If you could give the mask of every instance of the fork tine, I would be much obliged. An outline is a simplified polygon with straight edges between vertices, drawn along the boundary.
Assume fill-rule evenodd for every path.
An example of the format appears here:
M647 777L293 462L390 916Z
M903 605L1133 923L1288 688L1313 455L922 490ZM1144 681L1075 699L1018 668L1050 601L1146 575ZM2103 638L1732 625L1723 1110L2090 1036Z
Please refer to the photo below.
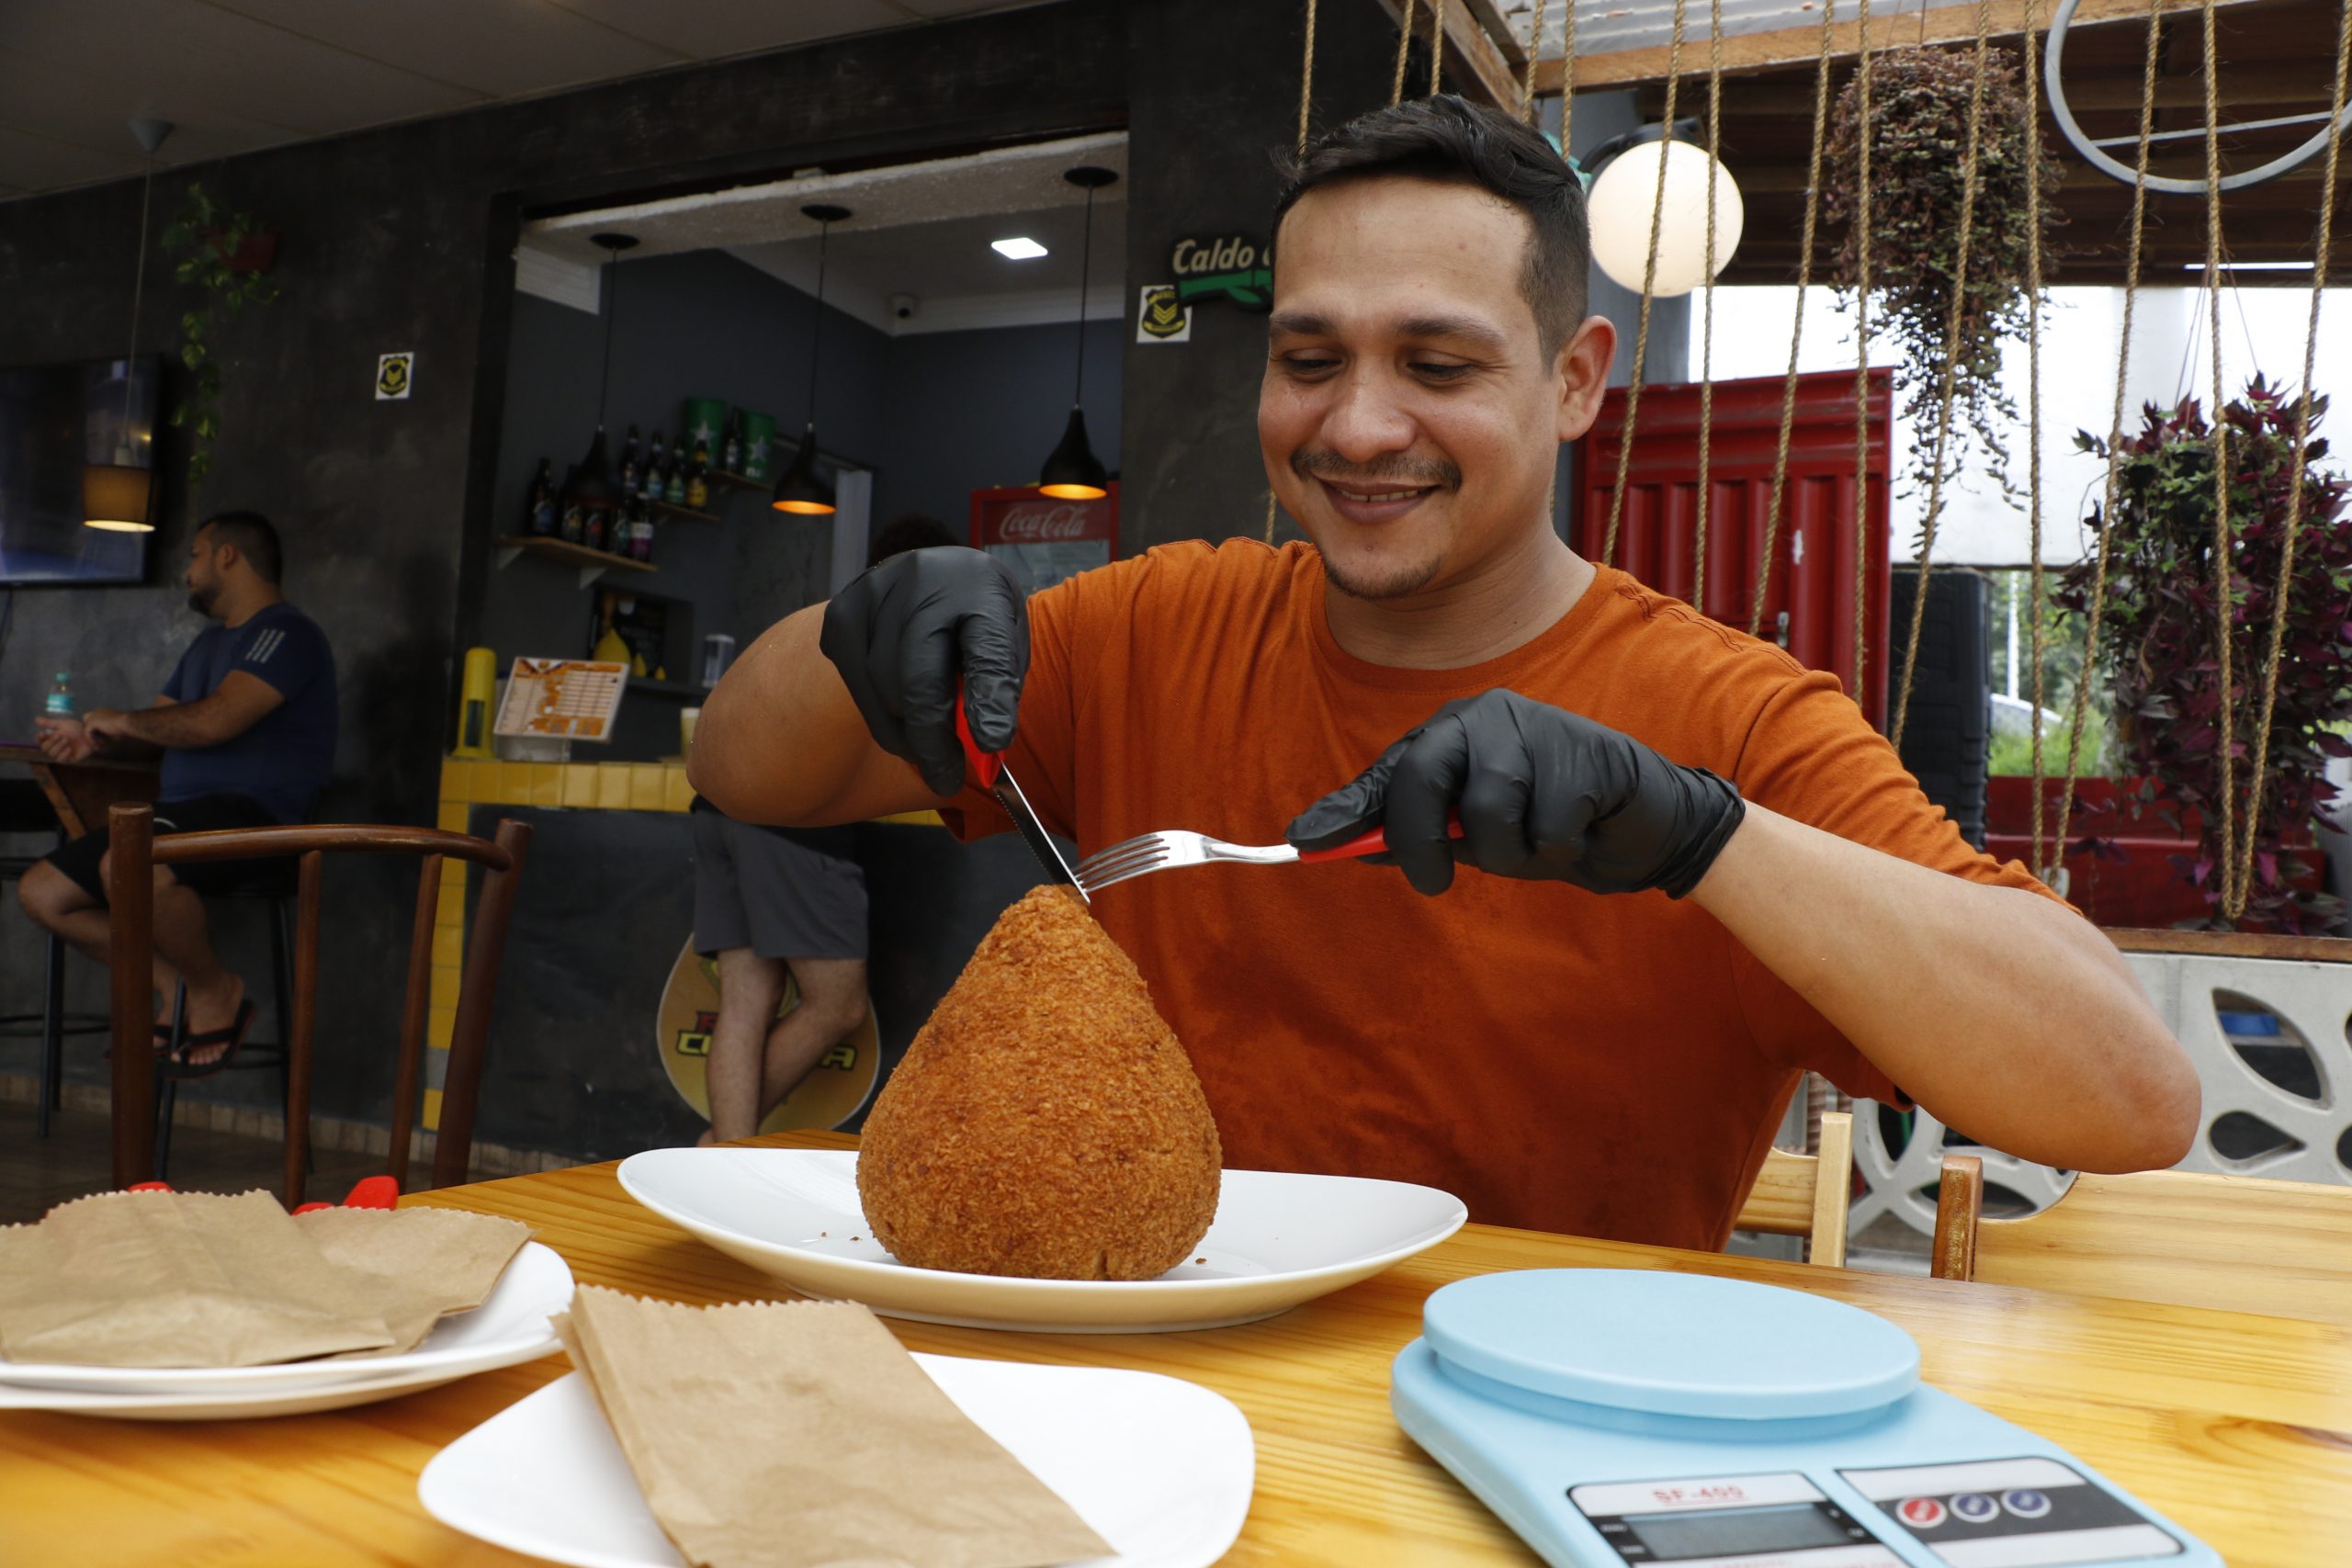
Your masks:
M1166 840L1159 833L1148 833L1107 848L1083 859L1076 869L1083 880L1093 873L1119 866L1138 858L1164 857L1170 851Z
M1120 882L1148 874L1166 867L1170 863L1162 858L1130 866L1109 875L1089 874L1081 876L1080 880L1083 886L1090 895Z

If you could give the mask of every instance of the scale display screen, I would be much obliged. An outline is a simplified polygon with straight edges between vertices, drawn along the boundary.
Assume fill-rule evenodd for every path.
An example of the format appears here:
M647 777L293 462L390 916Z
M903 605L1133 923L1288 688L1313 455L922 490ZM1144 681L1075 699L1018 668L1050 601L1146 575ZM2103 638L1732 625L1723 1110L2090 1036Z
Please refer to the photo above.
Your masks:
M1848 1545L1852 1539L1841 1524L1810 1503L1761 1507L1716 1509L1695 1513L1625 1517L1623 1521L1634 1536L1659 1561Z

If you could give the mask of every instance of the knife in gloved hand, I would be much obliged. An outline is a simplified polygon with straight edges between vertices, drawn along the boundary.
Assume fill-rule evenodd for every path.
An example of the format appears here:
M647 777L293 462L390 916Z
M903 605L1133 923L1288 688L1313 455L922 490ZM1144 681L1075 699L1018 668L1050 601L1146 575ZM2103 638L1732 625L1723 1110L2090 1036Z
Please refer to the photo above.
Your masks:
M1051 882L1065 886L1091 906L1091 899L1036 816L1011 773L1003 766L1002 754L982 752L971 734L959 682L955 711L956 730L973 777L982 787L988 789L1007 814Z

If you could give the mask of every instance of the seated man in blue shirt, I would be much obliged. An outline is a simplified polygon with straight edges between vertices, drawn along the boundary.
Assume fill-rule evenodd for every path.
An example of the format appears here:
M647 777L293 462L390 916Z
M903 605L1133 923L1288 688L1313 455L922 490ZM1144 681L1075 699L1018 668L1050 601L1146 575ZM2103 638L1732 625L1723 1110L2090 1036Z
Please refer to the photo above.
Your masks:
M339 720L333 654L319 626L282 599L280 540L266 517L243 511L218 513L199 525L191 541L185 581L190 606L217 623L198 634L152 706L133 712L94 708L78 718L37 719L42 750L60 761L161 754L161 784L153 826L158 835L302 821L331 773ZM233 886L254 869L246 861L156 868L153 908L158 1050L168 1044L175 987L185 981L188 1006L175 1074L198 1077L226 1065L244 1038L254 1010L242 978L220 964L208 939L200 894ZM20 902L36 921L103 963L107 958L109 932L104 896L107 832L102 826L35 864L19 882Z

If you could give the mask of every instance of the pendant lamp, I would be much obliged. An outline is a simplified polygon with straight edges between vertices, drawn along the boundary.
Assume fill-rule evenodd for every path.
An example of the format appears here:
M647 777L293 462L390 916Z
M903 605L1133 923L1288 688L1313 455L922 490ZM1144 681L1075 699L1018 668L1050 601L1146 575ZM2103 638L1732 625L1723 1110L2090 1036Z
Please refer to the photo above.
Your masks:
M85 464L81 479L85 526L116 532L152 532L154 491L152 455L148 465L140 464L130 443L138 317L142 294L146 243L155 153L175 128L171 121L142 118L129 124L147 154L130 320L130 344L124 366L125 396L122 427L109 464Z
M1582 163L1590 173L1588 203L1594 262L1608 277L1628 290L1640 293L1650 267L1649 250L1654 211L1658 212L1657 256L1651 290L1654 299L1687 295L1726 266L1739 244L1744 226L1744 200L1730 172L1696 141L1700 121L1683 118L1671 128L1653 123L1596 148ZM1709 168L1713 167L1714 249L1708 249ZM1660 199L1660 162L1665 164L1662 203Z
M1044 494L1059 499L1093 500L1106 495L1108 480L1105 468L1091 451L1085 425L1082 405L1086 301L1091 275L1091 210L1095 191L1114 182L1119 177L1114 170L1084 164L1066 171L1064 180L1086 191L1086 212L1082 254L1076 382L1073 403L1062 438L1042 465L1037 487Z
M812 323L808 398L808 419L797 456L779 478L773 493L772 507L776 511L801 515L831 515L836 510L836 492L830 479L819 471L814 418L818 383L818 342L821 329L830 225L852 215L847 208L827 204L808 204L801 209L804 215L821 225L816 315Z
M590 236L591 243L605 252L608 257L599 282L604 321L603 350L600 372L598 417L590 448L568 477L562 491L567 502L577 502L583 510L611 509L620 500L614 487L606 450L605 422L609 392L609 363L613 322L617 311L616 282L609 265L624 252L640 243L634 235L605 231Z

